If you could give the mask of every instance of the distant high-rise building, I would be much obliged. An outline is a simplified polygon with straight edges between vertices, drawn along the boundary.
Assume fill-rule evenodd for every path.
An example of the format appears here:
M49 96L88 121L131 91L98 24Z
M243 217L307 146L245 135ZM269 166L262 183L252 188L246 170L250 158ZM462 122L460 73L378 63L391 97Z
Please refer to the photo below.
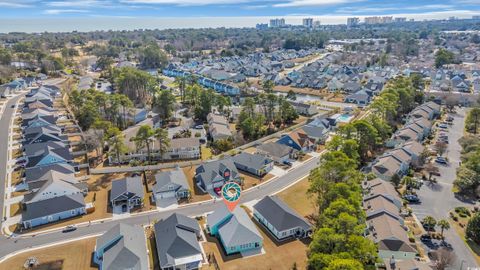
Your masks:
M313 27L316 28L320 27L321 23L321 21L319 20L315 20L313 23Z
M480 20L480 15L476 15L471 17L473 18L471 19L476 20Z
M350 26L355 26L359 24L360 20L358 17L350 17L352 18L347 18L347 26L352 27Z
M283 18L279 18L281 19L275 18L277 19L271 19L270 22L270 27L284 27L285 25L285 19Z
M402 23L407 21L407 18L405 17L397 17L393 20L397 23Z
M382 17L378 16L374 16L372 17L365 17L364 22L365 20L365 24L383 24L392 23L393 21L393 17L391 16L386 16Z
M313 18L304 18L303 21L303 26L308 28L312 28L313 26Z
M268 24L266 23L258 23L260 24L256 24L256 29L261 30L269 29L268 28Z

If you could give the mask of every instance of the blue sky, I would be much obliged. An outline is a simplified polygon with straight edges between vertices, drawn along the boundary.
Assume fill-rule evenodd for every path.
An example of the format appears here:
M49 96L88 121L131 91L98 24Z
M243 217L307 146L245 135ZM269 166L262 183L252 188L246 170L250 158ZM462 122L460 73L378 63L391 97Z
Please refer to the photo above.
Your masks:
M61 25L54 25L62 22L78 24L83 19L86 25L96 22L103 23L98 28L114 29L116 24L124 25L126 21L131 21L133 26L149 28L145 20L150 18L156 27L175 27L174 20L180 27L229 26L251 26L259 22L267 22L270 17L285 17L288 23L299 23L302 17L313 17L326 24L335 23L345 23L345 18L349 16L392 15L420 19L444 18L454 16L467 18L480 13L480 0L447 0L441 1L427 0L328 0L177 0L50 0L0 0L0 32L13 31L18 26L20 31L26 31L25 25L30 23L32 31L61 29ZM80 30L86 27L78 25ZM142 19L143 24L137 24ZM10 26L4 23L10 21ZM104 24L110 22L108 26Z

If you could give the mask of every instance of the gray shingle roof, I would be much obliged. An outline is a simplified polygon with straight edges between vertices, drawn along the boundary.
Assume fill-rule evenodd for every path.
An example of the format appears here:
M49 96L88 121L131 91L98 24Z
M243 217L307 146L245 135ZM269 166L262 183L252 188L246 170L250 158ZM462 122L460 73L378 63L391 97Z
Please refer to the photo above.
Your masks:
M294 151L292 148L285 145L274 142L269 142L271 143L263 144L257 147L257 150L267 153L269 156L276 157L280 158L288 155L293 151Z
M233 157L233 161L235 165L240 164L240 165L259 170L267 164L273 162L272 160L268 158L263 155L257 154L252 154L245 152L243 152Z
M159 259L161 268L173 266L175 259L199 255L202 253L200 246L197 239L197 234L199 234L200 230L198 223L193 219L176 213L171 215L167 219L157 222L154 226L157 252Z
M311 224L302 217L277 197L275 196L266 196L252 207L265 218L271 224L279 231L282 231L294 228L300 227L307 231L311 229Z
M132 270L148 270L148 257L146 251L146 238L142 227L138 226L132 226L125 224L117 224L97 239L96 246L98 248L105 248L110 242L114 241L114 244L105 251L103 258L102 269L107 270L121 270L125 269Z
M72 165L63 163L56 163L58 164L53 164L46 166L30 168L27 168L25 172L25 176L26 182L30 182L35 181L42 178L44 175L50 171L56 171L67 174L72 173L76 172L75 171Z
M153 192L155 193L164 192L172 190L170 187L173 186L173 190L184 189L190 189L185 175L182 169L177 168L172 171L168 171L157 173L155 176L156 183L153 187Z
M222 225L219 230L219 234L223 242L227 247L236 246L257 242L261 242L263 238L250 218L243 208L237 207L234 211L229 221ZM225 204L222 206L226 208Z
M210 161L203 164L196 168L196 177L200 178L207 185L212 183L216 179L224 179L223 173L227 168L230 172L229 179L236 179L240 176L235 166L231 157L226 157L219 160Z
M69 195L57 197L49 199L36 202L30 203L27 208L22 214L22 220L25 221L47 216L71 210L80 208L85 206L84 198L82 194L72 194L74 195Z
M111 200L113 200L123 194L128 194L129 198L136 196L143 198L144 196L144 190L141 177L137 176L138 177L128 177L113 181L112 182L111 196Z

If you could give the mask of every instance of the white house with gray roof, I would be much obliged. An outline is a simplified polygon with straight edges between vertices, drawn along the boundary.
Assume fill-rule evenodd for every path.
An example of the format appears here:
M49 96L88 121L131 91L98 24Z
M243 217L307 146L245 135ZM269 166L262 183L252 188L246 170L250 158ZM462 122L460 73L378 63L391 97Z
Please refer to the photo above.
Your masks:
M264 155L258 154L252 154L245 152L236 155L232 158L235 165L238 170L244 171L253 174L257 176L262 177L273 169L274 161Z
M170 171L166 171L158 173L155 176L156 183L154 185L152 190L154 195L155 201L159 202L163 199L176 198L177 200L190 197L190 188L186 176L181 168L178 167L174 170Z
M124 208L128 211L136 207L142 206L144 197L144 189L141 177L137 176L138 177L128 177L118 180L112 181L112 187L110 196L110 200L112 207L120 207Z
M196 220L180 214L174 213L164 220L161 220L154 225L154 229L157 254L161 270L162 269L168 270L173 269L185 270L194 269L199 269L203 260L202 250L199 244L198 239L201 237L200 228Z
M275 196L266 196L253 206L253 215L256 220L267 228L269 232L275 236L277 240L285 240L291 238L302 238L309 237L312 232L312 225L304 218L297 213L277 197Z
M295 149L286 145L277 143L278 142L270 142L268 143L259 145L256 149L256 152L260 154L265 155L273 160L274 160L275 163L282 164L287 161L291 158L295 158L296 154L298 151Z
M79 193L75 193L77 194L65 195L29 203L22 213L21 222L24 228L30 228L66 219L81 215L86 214L86 207L83 194Z
M143 227L139 226L132 226L121 223L116 225L106 232L96 240L96 244L94 252L94 262L98 265L100 270L148 270L148 260L146 238L144 232Z

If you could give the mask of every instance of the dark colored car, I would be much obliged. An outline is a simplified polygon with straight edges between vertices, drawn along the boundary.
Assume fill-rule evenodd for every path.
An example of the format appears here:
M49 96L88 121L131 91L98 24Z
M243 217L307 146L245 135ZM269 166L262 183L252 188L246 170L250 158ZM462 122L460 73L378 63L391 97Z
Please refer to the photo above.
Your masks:
M432 238L431 237L429 234L422 234L420 238L422 242L430 242Z
M405 195L404 198L406 200L410 203L420 203L420 199L415 195Z

